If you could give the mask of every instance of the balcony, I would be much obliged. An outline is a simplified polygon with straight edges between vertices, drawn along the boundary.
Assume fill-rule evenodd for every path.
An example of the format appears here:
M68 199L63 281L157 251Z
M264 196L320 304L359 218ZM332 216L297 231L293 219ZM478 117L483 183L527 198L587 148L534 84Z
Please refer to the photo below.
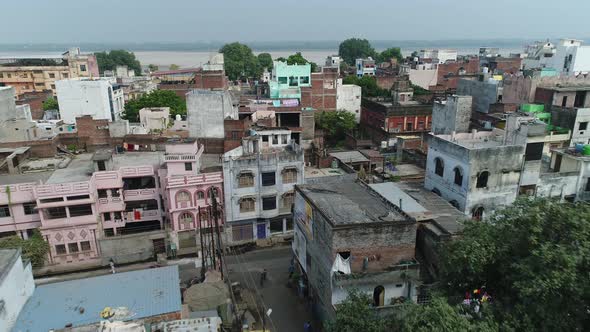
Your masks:
M130 211L125 213L124 216L125 222L129 223L132 222L140 222L145 221L158 220L161 218L161 214L159 210L155 209L157 210L144 210L138 213L137 215L135 211Z
M165 162L192 162L196 160L197 159L195 155L188 155L190 154L184 155L175 154L171 155L166 155L164 156L165 160Z
M97 202L97 207L99 212L101 213L106 212L110 212L121 211L125 210L125 204L124 200L120 197L108 197L106 198L99 198Z
M159 199L159 197L158 192L156 188L149 188L145 189L129 190L124 190L123 192L123 196L125 201L141 200L150 199Z

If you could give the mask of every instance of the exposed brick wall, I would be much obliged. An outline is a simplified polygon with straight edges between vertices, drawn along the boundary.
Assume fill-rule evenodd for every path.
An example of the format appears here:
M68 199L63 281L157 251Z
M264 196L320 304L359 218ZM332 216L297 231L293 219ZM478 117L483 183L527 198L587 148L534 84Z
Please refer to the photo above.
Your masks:
M76 118L76 125L78 133L78 137L88 146L103 145L109 145L111 140L110 139L110 134L108 128L109 124L108 120L95 120L91 118L93 117L89 116L80 117Z
M43 102L52 96L52 92L48 90L41 92L28 92L23 94L19 96L19 98L16 102L17 105L21 105L26 104L30 105L31 113L33 120L38 120L42 119L44 114L43 107Z
M0 148L16 148L26 146L30 148L31 157L41 158L45 158L52 157L57 153L57 145L61 144L57 137L52 140L40 140L36 141L14 142L10 142L0 143Z
M444 90L453 90L457 88L458 83L459 79L464 78L463 75L476 75L479 71L479 59L476 57L462 61L452 62L448 62L444 64L438 64L438 70L437 85L444 87ZM461 68L466 72L460 76Z

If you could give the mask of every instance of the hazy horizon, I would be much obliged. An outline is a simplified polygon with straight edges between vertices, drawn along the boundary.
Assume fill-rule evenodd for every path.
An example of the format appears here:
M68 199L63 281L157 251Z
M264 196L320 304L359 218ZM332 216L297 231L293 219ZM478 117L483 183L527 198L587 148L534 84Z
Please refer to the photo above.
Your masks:
M1 44L79 44L83 42L110 43L135 43L154 42L183 43L213 43L237 41L248 43L261 41L274 42L311 42L336 41L355 36L372 40L410 41L508 39L579 38L590 35L590 25L587 18L590 7L590 0L574 0L550 1L498 0L487 2L464 0L416 0L409 2L367 0L362 3L344 0L337 3L306 0L295 1L281 0L259 0L254 3L245 1L179 0L160 1L156 0L104 0L97 2L73 0L48 1L44 0L22 0L3 3L3 16L0 22L0 30L11 32L2 36Z

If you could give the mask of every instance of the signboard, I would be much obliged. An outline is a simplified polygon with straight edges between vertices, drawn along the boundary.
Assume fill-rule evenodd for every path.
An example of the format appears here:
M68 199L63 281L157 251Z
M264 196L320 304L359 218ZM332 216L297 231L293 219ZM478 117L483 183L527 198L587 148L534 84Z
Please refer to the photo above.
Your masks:
M304 232L306 236L309 240L313 240L313 210L311 205L305 200L301 194L296 193L294 205L294 217L295 221L300 227Z

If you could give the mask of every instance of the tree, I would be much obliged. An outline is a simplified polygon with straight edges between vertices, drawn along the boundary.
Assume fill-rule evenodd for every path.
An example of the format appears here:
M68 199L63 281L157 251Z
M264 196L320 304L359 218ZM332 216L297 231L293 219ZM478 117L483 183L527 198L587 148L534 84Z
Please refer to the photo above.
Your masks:
M59 110L59 105L57 100L53 97L50 97L42 103L42 106L43 110Z
M29 239L25 240L16 235L0 239L0 249L15 248L21 248L23 258L29 259L34 267L39 267L43 265L46 259L49 248L49 244L45 240L38 229L35 229L32 236Z
M223 45L219 52L224 54L224 68L230 80L236 80L244 77L249 78L256 78L260 77L262 70L259 65L257 57L253 53L249 46L236 42Z
M301 52L296 52L295 54L291 55L286 59L281 57L276 60L280 61L285 62L289 65L301 65L310 64L311 66L311 72L313 72L317 71L317 64L309 61L302 56Z
M259 65L262 69L266 68L270 71L273 67L273 61L272 56L268 53L261 53L257 55Z
M581 331L590 325L590 277L590 204L561 203L551 199L521 199L511 206L499 211L483 222L467 221L461 238L445 245L441 258L441 284L448 295L457 296L483 285L494 300L494 318L504 330L506 325L520 331Z
M330 144L335 145L344 140L346 132L350 131L356 127L355 115L345 111L336 111L328 112L324 111L320 113L316 113L316 125L320 128L324 129L324 132L327 133L327 140Z
M172 70L178 70L180 68L179 65L175 64L170 64L169 69Z
M416 95L424 95L431 94L431 92L430 91L419 86L414 84L411 84L411 86L413 90L413 94Z
M137 76L141 75L141 64L136 58L134 53L123 50L112 50L109 52L99 52L95 53L100 73L102 74L106 70L116 70L117 65L126 65L130 69L134 70Z
M357 58L375 57L375 51L368 40L355 38L350 38L340 43L339 48L339 54L345 62L349 65L354 65Z
M173 91L167 90L156 90L144 95L137 99L131 100L125 105L124 118L132 122L139 122L139 110L148 107L170 107L171 116L175 116L177 114L186 115L186 102Z
M369 332L379 332L384 331L384 321L378 317L375 311L370 307L371 301L368 295L355 290L349 292L347 299L337 306L335 319L327 323L326 332L354 332L358 331Z
M149 71L151 72L155 72L159 70L159 67L157 65L153 64L149 64L148 67Z
M386 97L390 96L389 90L383 89L377 85L375 77L371 76L364 76L359 78L355 75L348 75L343 80L343 84L354 84L360 86L362 89L362 95L366 97Z
M403 55L402 57L401 49L396 47L397 48L389 48L381 52L376 55L376 61L380 63L383 62L388 62L392 59L395 58L400 63L403 59Z

